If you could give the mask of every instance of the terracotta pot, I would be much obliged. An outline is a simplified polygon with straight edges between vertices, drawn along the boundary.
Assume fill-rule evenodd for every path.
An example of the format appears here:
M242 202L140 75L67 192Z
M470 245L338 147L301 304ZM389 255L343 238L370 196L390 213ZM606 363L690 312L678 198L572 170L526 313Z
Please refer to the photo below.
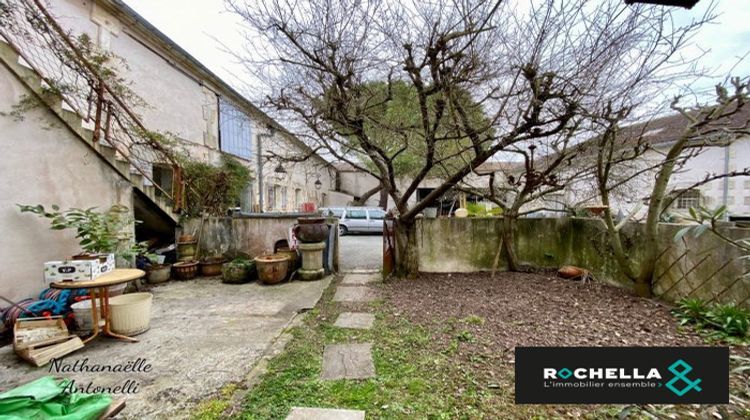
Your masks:
M586 270L578 267L572 266L562 266L558 271L558 276L567 279L574 279L582 277L586 274Z
M287 247L284 247L277 249L276 254L289 256L288 267L288 276L297 268L298 262L298 256L296 250L292 250Z
M257 257L255 259L259 280L265 284L277 284L283 281L287 276L289 256L276 254Z
M294 231L295 235L300 242L311 243L324 241L328 237L329 227L325 222L325 218L319 217L303 217L298 219L298 225L295 226Z
M234 261L226 263L222 265L222 282L229 284L240 284L250 282L257 275L256 270L256 262L249 260L244 261Z
M195 256L197 249L197 241L192 241L188 242L177 242L177 251L180 261L188 262L193 260Z
M193 242L196 240L195 239L194 235L190 234L184 234L180 236L179 235L177 242Z
M200 262L200 270L202 276L211 277L218 276L222 274L222 265L227 261L222 257L209 257Z
M198 272L198 261L182 261L176 263L172 266L173 272L176 278L180 280L188 280L193 278L197 276Z
M166 282L170 279L171 269L171 265L167 264L160 265L156 264L150 267L147 272L147 280L149 284L157 284Z

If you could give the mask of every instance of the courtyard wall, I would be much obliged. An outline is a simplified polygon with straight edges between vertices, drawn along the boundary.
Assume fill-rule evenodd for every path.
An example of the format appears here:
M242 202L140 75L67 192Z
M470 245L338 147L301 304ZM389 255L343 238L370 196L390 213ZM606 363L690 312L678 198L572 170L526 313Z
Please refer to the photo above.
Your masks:
M750 258L741 259L739 250L723 242L708 232L696 238L689 234L681 241L674 241L675 234L686 225L676 224L660 224L659 248L662 253L658 261L655 294L669 301L675 301L687 296L725 302L732 301L750 306L750 277L742 275L750 270ZM604 225L599 218L554 218L534 219L519 219L518 228L518 255L522 263L537 267L556 269L563 265L574 265L590 270L596 279L621 287L630 288L631 284L620 270L613 256ZM491 271L498 253L502 229L502 218L458 218L420 219L417 226L419 251L420 271L441 273ZM643 247L643 224L631 223L623 226L624 244L628 253L637 261L641 256ZM726 235L735 238L750 238L750 229L726 228ZM500 255L498 270L505 270L506 262Z

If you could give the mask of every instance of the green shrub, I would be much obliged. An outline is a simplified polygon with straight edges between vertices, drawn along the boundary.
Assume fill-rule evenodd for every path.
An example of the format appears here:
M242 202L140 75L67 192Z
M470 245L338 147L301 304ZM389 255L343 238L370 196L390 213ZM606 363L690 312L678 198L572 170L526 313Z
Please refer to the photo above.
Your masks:
M713 306L706 315L707 322L716 329L730 336L741 338L746 336L750 325L750 310L740 307L733 303L719 304Z
M709 309L708 305L703 300L696 298L684 298L678 302L677 307L674 312L676 316L680 321L681 325L692 323L693 324L703 325L706 320L706 315Z
M734 303L708 305L705 301L695 298L684 298L678 302L677 306L672 313L680 320L680 325L693 324L700 329L708 329L715 330L709 335L719 338L745 338L750 328L750 310L738 306Z

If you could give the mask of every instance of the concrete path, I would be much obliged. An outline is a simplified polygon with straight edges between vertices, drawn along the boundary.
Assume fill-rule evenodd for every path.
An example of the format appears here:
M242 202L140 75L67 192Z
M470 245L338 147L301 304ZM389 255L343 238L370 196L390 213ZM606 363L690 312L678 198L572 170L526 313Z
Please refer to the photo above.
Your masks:
M327 409L317 408L307 408L293 407L290 413L286 420L365 420L365 412L360 410Z
M362 286L338 286L334 295L333 301L338 302L370 302L378 298L376 291L368 287Z
M345 271L357 268L362 269L381 269L383 261L382 255L383 243L383 237L379 234L350 234L340 238L340 270Z
M370 329L373 325L375 318L374 314L364 313L359 313L345 312L340 314L334 324L335 327L357 329Z
M226 384L243 380L253 366L300 310L313 308L330 282L330 277L320 281L286 283L275 286L262 286L255 283L240 285L224 285L217 279L198 279L190 281L174 281L151 289L154 296L150 330L137 337L141 342L131 343L100 337L87 346L69 355L58 365L35 368L19 359L10 345L0 348L0 392L43 376L51 374L75 379L77 386L107 387L126 386L131 393L125 395L127 406L119 418L189 418L189 408ZM132 373L92 372L94 366L114 367L127 364L140 365L139 372Z
M364 273L356 272L346 273L340 284L342 285L365 285L378 282L382 280L382 275L378 272L372 272Z
M375 369L372 357L372 343L358 343L356 344L333 344L326 346L323 356L323 362L321 375L321 379L327 380L348 379L365 379L375 376Z

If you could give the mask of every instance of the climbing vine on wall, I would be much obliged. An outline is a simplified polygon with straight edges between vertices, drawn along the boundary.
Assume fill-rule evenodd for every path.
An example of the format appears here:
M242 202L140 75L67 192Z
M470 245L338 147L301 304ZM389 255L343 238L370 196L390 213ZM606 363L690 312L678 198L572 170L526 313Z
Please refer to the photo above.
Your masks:
M182 158L185 179L192 187L187 189L186 216L193 217L203 214L218 216L226 215L230 208L236 207L240 200L241 194L251 180L251 171L237 160L227 155L222 155L221 164L217 166L208 163L187 158Z

